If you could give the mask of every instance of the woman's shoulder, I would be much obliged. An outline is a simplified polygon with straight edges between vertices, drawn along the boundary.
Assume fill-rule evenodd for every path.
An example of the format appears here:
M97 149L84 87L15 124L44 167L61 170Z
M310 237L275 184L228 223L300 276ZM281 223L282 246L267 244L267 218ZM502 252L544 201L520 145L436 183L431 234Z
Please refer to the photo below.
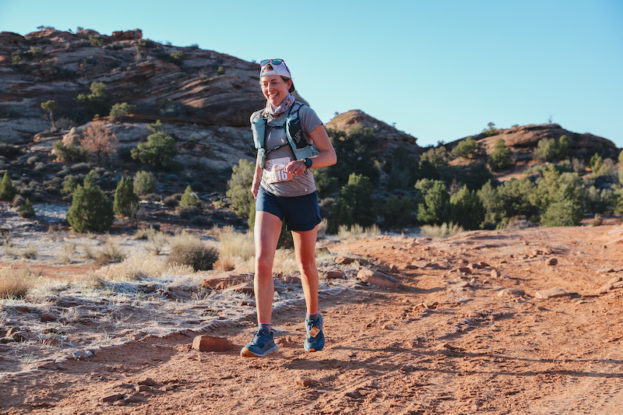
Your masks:
M261 116L264 110L265 109L259 109L251 114L250 118L250 122L253 122L253 120Z

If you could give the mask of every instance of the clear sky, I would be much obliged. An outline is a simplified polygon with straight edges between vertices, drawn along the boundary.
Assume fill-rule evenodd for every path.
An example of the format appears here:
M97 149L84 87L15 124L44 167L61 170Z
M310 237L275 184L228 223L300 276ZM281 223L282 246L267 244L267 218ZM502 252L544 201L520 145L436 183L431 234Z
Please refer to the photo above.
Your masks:
M284 58L291 70L297 89L327 123L336 112L359 109L417 137L420 145L436 144L440 140L446 142L480 132L490 121L500 128L553 121L574 132L588 132L608 138L623 148L623 0L617 0L384 0L310 0L306 1L198 0L165 1L157 0L109 0L97 2L70 0L0 0L0 30L26 34L43 25L75 30L79 26L109 34L113 31L140 28L146 38L181 46L193 44L248 60L276 57Z

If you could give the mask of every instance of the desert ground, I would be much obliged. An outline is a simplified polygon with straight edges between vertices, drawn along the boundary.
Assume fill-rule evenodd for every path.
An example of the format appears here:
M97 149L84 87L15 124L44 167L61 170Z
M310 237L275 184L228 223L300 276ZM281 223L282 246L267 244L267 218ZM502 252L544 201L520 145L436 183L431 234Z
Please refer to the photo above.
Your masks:
M37 413L64 414L241 413L344 414L623 414L623 227L620 222L597 226L466 232L443 239L398 235L378 235L322 243L320 268L324 277L335 271L321 286L320 300L328 346L320 353L303 352L305 306L296 290L296 276L280 275L273 322L280 351L266 358L241 359L239 350L251 338L255 325L252 293L244 289L229 295L214 288L206 298L188 298L178 291L175 308L147 297L158 295L158 286L137 303L130 288L117 301L117 313L104 344L88 353L75 353L81 334L66 321L80 323L93 347L95 330L82 318L67 316L61 344L36 349L37 339L0 345L0 412L10 414ZM4 327L38 315L18 301L3 302ZM234 345L225 351L198 351L191 346L197 335L225 338ZM13 360L15 347L30 347L30 359ZM65 293L65 309L88 307ZM168 330L159 332L148 329L160 320ZM200 284L201 278L187 278L184 287ZM64 305L47 298L49 308L57 310ZM84 264L75 264L74 275L86 272ZM203 318L212 301L216 306ZM63 349L74 353L63 357ZM59 323L38 321L39 325Z

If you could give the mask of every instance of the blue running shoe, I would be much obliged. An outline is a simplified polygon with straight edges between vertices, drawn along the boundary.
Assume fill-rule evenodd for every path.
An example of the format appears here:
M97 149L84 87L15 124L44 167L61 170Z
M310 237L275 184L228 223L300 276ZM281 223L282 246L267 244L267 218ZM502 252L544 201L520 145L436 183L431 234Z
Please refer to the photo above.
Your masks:
M241 357L263 357L277 351L278 347L274 341L274 332L265 328L259 328L255 334L252 341L241 349Z
M306 330L307 334L304 344L304 350L311 352L321 351L324 347L325 343L325 339L323 331L323 321L322 317L319 313L315 319L310 319L306 318L305 323Z

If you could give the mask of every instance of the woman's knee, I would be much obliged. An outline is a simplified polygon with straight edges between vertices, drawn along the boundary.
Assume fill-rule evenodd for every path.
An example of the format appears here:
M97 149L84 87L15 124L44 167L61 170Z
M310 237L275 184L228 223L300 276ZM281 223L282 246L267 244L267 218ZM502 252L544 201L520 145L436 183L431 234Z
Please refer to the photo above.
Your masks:
M317 270L315 262L315 259L312 258L311 260L303 261L299 262L299 267L303 277L310 278L318 277L317 276Z
M255 261L256 275L261 277L266 276L272 277L273 259L267 257L259 255Z

